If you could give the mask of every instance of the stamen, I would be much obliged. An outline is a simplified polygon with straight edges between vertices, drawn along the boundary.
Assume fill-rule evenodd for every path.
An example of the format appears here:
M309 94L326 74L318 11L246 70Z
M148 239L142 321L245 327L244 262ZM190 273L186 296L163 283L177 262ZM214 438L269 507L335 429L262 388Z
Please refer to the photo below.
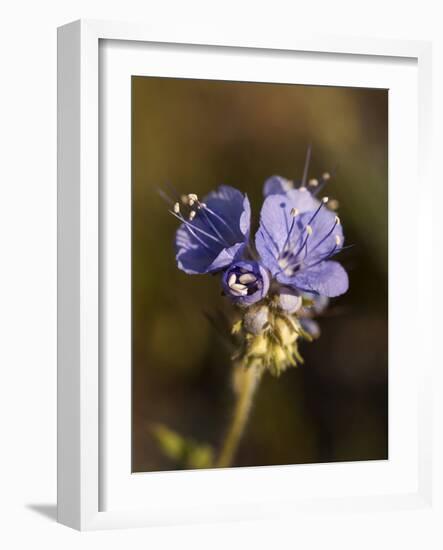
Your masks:
M173 199L172 203L173 202L177 201L179 197L179 193L177 189L170 183L169 182L165 182L165 186L169 189L169 194Z
M312 147L310 143L307 149L304 167L301 185L300 190L305 189L307 178L309 167L311 155Z
M188 193L188 198L191 202L191 200L195 202L199 201L198 200L198 196L196 194L192 193L190 193L189 195Z
M312 227L309 224L315 217L321 207L323 203L321 203L319 207L312 217L309 222L301 232L298 239L294 246L303 238L304 231L306 230L307 234L302 243L295 253L291 254L292 260L296 260L301 251L306 247L306 251L305 256L307 255L307 241L310 235L312 235L313 231ZM291 228L290 228L282 250L283 253L287 252L286 249L290 241L290 237L295 223L295 217L292 221ZM278 264L282 271L286 269L289 265L293 265L294 261L290 262L285 258L281 258L278 260Z
M242 289L244 290L239 290L231 288L231 292L236 296L246 296L248 293L248 289L246 288Z
M176 217L184 224L191 235L205 248L210 251L212 251L210 247L202 238L197 235L193 229L193 226L183 218L183 216L176 215L173 211L169 212L174 215ZM194 228L197 229L199 228Z
M293 217L290 228L288 230L287 236L285 240L282 250L283 253L289 244L291 237L295 224L295 218L299 212L297 208L292 208L289 214ZM285 213L285 219L286 217L286 211ZM286 220L286 224L287 226L287 222ZM278 246L277 249L278 251Z
M266 239L262 230L260 233L262 236L264 242L263 243L264 246L272 258L273 257L277 259L280 253L280 250L275 242L274 243L271 236L271 241L273 244L276 250L274 253L271 248L266 244Z
M235 238L237 237L234 231L225 220L210 208L206 205L204 205L203 209L207 212L213 216L223 224L231 233ZM201 206L205 203L200 203L200 207Z
M196 211L192 210L189 214L189 220L192 221L195 217L196 215Z
M239 278L239 282L243 284L246 284L256 282L257 279L256 278L252 273L248 273L241 275Z
M315 196L319 194L332 177L331 173L325 171L319 179L318 184L312 191L312 194Z
M308 185L313 187L317 187L319 183L317 179L315 178L313 178L309 180Z
M328 199L327 197L323 197L327 200L325 202L322 198L322 200L320 203L320 204L308 222L308 225L311 224L318 214L325 203L326 203Z
M313 249L311 249L311 254L328 238L331 236L335 228L339 223L340 225L340 220L338 216L335 216L335 220L334 223L331 228L325 236L315 245Z
M261 226L264 230L268 238L271 242L276 250L277 254L278 253L280 252L279 248L272 235L265 225L264 224L262 220L261 222ZM266 246L266 247L271 253L271 255L275 257L275 254L272 253L272 251L270 251L269 247ZM261 231L261 235L262 234L265 241L266 241L263 231Z
M301 245L295 253L291 255L292 259L296 260L301 251L304 249L310 236L311 234L312 236L312 228L309 224L305 227L307 234ZM302 232L301 235L303 234ZM294 263L293 261L292 264Z
M232 273L229 278L228 281L228 286L231 287L232 287L233 284L235 284L237 279L235 273Z
M246 287L248 286L241 284L237 283L233 283L235 284L230 285L231 290L232 289L240 292L248 288Z
M211 228L219 238L223 241L229 246L229 243L217 228L210 218L209 213L208 215L207 210L209 211L206 206L206 205L203 206L204 203L198 203L198 208L200 209Z
M339 202L335 199L331 199L328 205L331 210L337 210L339 207Z
M172 205L174 204L174 200L162 189L157 189L158 194L159 194L164 201L169 204Z
M184 204L188 204L188 196L183 194L182 196L181 194L181 202Z
M327 197L323 197L322 200L322 201L325 205L329 200L329 198Z
M195 225L193 225L188 221L180 214L176 214L173 210L169 211L172 215L181 221L190 231L194 236L196 236L194 232L192 231L197 231L214 241L220 244L224 245L226 244L222 242L217 238ZM198 240L201 241L201 239Z
M177 201L174 205L173 209L176 214L178 214L180 211L180 205Z
M335 254L338 247L337 243L330 251L323 256L318 259L317 261L312 264L306 266L307 269L314 267L321 263L321 262L329 260Z

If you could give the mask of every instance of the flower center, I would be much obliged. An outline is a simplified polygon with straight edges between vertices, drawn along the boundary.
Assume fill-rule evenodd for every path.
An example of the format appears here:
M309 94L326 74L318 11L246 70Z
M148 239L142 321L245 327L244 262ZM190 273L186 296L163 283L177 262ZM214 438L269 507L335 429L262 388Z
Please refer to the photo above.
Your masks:
M288 232L286 240L277 260L282 273L289 277L293 275L302 268L310 268L332 257L337 251L341 244L341 238L337 233L335 236L335 245L326 253L319 256L314 253L333 233L336 227L341 222L336 215L331 228L311 244L313 232L312 222L316 219L322 208L328 201L328 197L324 197L321 201L319 206L301 230L298 237L292 242L292 233L294 229L298 212L295 208L291 210L292 221L288 226Z
M236 240L236 235L233 229L222 216L210 208L205 203L201 202L196 194L192 193L181 196L181 202L176 202L170 212L183 223L194 238L208 250L215 245L227 248L233 244Z
M227 283L228 283L229 291L235 296L247 296L253 294L259 290L260 285L260 281L258 277L253 273L243 268L235 268L230 272Z

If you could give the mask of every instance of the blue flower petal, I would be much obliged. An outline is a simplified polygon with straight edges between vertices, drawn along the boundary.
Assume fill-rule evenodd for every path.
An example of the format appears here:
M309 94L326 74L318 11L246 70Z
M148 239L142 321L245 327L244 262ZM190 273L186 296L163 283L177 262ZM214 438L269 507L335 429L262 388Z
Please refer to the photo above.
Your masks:
M319 200L314 197L309 190L305 187L294 188L294 182L280 176L274 175L266 180L264 184L263 191L265 198L271 195L282 195L287 197L292 207L297 208L300 213L308 211L315 210L319 204Z
M308 223L312 229L312 233L309 238L307 249L307 256L304 262L306 264L311 264L320 259L326 257L332 252L336 253L340 251L343 246L344 240L343 230L340 222L336 215L324 206L312 220L312 213L305 213L300 216L298 220L298 225L301 231Z
M248 198L239 191L229 186L220 186L217 190L204 197L202 203L206 206L196 207L194 220L183 222L177 231L175 241L177 253L176 257L178 268L189 274L200 274L218 271L230 264L243 248L249 236L251 212Z
M315 211L321 202L316 198L305 188L293 189L295 190L290 191L285 195L290 205L290 208L296 208L300 214L306 212L311 211Z
M251 221L251 209L249 200L246 194L243 201L243 211L241 215L239 224L240 230L245 237L249 237Z
M278 260L279 255L285 244L291 222L291 218L290 213L291 207L289 203L283 196L277 195L270 195L265 200L261 210L260 221L260 225L255 237L255 245L264 265L274 274L279 271Z
M206 272L210 273L219 271L229 265L237 258L241 256L245 245L244 243L238 243L228 248L223 249L207 268Z
M202 202L222 218L230 228L230 232L223 223L215 219L212 220L216 227L225 234L228 239L235 238L239 240L249 232L251 215L250 204L247 196L231 186L222 185L215 191L210 193L203 198ZM206 224L206 220L200 215L195 218Z
M263 191L264 196L266 197L273 194L285 194L290 190L294 189L294 182L292 181L277 175L274 175L267 179L264 184Z
M348 290L349 284L348 276L345 270L338 262L332 261L325 261L309 269L299 271L296 275L291 278L285 278L284 283L300 290L317 293L317 294L331 298L344 294Z

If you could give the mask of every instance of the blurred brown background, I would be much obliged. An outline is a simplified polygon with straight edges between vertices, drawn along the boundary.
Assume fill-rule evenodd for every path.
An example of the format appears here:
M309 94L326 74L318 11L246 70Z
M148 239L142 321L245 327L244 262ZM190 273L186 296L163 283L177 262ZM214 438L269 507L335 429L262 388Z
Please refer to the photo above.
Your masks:
M170 182L181 193L196 192L200 197L224 182L250 195L255 223L258 219L264 179L274 174L300 179L308 142L313 144L310 177L336 169L335 176L324 194L338 199L347 243L356 244L340 258L350 277L350 292L334 301L326 317L320 319L322 334L318 341L301 345L306 365L288 371L278 379L266 374L261 384L247 430L234 463L238 466L386 459L388 451L388 391L387 226L388 92L383 90L132 77L133 218L133 471L169 470L178 467L161 452L150 428L159 421L179 433L218 448L231 413L232 400L229 351L204 314L227 305L221 295L217 276L188 276L176 268L173 241L177 223L156 191Z

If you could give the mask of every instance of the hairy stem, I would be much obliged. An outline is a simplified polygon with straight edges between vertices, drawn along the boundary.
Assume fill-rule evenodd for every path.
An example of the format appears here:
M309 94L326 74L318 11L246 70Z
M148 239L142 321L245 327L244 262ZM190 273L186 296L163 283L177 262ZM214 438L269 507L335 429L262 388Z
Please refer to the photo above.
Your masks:
M225 438L218 458L216 461L216 467L229 467L231 464L244 431L252 405L255 392L261 378L262 370L254 366L246 368L242 366L237 366L235 374L235 382L237 393L237 399L234 410L232 419Z

